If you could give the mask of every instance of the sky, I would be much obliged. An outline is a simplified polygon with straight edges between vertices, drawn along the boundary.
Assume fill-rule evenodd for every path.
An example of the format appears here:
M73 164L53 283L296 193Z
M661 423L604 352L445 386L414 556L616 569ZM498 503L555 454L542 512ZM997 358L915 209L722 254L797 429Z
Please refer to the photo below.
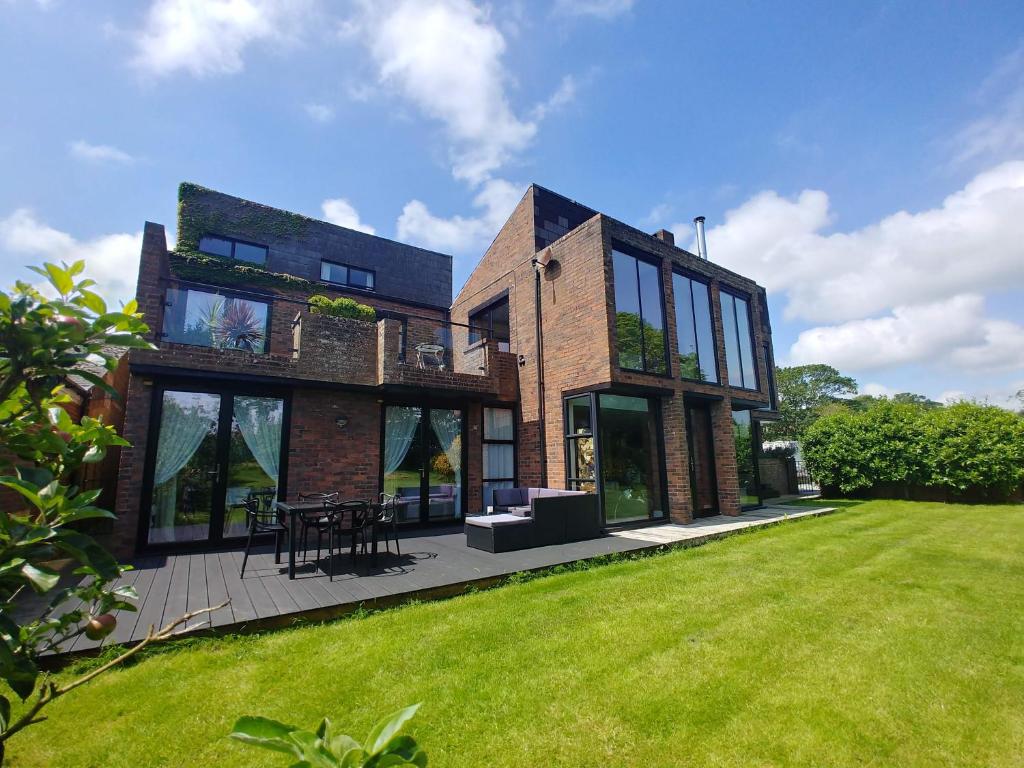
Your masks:
M163 223L173 240L177 185L183 180L453 255L456 292L531 181L647 231L671 228L679 245L693 249L692 218L705 215L710 260L755 279L768 289L778 364L827 363L854 377L868 395L913 391L942 401L966 396L1008 406L1024 382L1024 6L1017 2L710 3L601 0L484 3L467 0L90 0L0 0L0 270L7 286L39 261L86 258L89 272L112 297L131 297L143 222Z

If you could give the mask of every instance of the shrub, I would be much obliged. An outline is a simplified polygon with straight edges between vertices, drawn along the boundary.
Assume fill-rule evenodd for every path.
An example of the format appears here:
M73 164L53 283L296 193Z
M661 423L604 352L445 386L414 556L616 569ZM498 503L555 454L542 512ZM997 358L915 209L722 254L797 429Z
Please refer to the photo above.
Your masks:
M993 406L963 403L945 408L927 408L920 405L879 401L861 412L840 411L823 417L806 430L803 451L810 472L824 489L836 489L843 493L897 491L902 495L915 495L928 488L958 497L1006 498L1019 491L1024 483L1024 418Z
M376 318L375 310L371 307L360 303L350 298L341 297L333 300L323 295L314 295L309 297L308 302L312 313L353 319L366 322L373 322Z

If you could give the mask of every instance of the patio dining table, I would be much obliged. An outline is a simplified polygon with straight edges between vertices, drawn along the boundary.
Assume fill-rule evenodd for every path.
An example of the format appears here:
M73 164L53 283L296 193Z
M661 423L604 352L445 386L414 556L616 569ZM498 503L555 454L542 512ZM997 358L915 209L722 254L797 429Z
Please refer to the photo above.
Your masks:
M288 536L288 579L295 579L296 565L296 544L298 524L298 519L301 514L321 512L332 507L330 503L326 504L322 501L298 501L286 502L278 501L275 505L277 510L287 518ZM371 564L376 565L377 559L377 520L382 506L374 501L367 504L368 514L366 525L370 527L372 539L371 550Z

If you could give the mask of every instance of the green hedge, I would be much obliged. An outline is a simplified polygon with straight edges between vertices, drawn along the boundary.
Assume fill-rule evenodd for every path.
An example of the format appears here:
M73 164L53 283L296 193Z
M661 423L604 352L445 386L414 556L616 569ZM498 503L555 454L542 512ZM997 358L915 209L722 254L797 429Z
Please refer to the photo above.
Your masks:
M308 302L312 313L332 316L349 318L366 322L373 322L376 318L375 310L370 306L362 304L350 298L341 297L333 300L323 295L314 295L309 297Z
M802 449L810 473L825 491L847 494L990 500L1020 496L1024 482L1024 418L994 406L962 403L939 409L882 401L862 412L842 411L819 418L805 433Z

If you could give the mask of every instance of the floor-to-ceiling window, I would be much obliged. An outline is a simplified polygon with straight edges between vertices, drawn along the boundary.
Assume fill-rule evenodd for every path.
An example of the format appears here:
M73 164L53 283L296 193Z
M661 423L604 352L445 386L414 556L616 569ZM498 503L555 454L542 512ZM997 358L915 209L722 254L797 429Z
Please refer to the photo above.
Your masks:
M514 409L485 407L483 411L483 436L482 440L483 462L483 509L493 505L493 490L501 488L513 488L516 476L515 465L515 438Z
M733 410L732 415L740 501L741 506L745 507L756 506L760 504L760 497L758 483L756 432L756 426L753 421L749 410Z
M601 393L568 397L565 402L567 488L600 493L605 523L614 524L662 517L664 513L664 489L657 401L647 398Z
M244 535L246 531L245 513L239 504L253 492L276 495L278 491L283 440L284 400L278 397L259 396L225 390L205 391L165 388L158 393L159 418L154 453L150 456L148 473L149 503L144 540L147 545L185 544L196 542L212 542Z
M592 397L589 394L566 399L566 438L567 484L569 489L591 492L596 491L596 458L594 436L592 424Z
M618 363L621 368L665 375L667 369L667 360L662 286L659 267L654 264L613 249L613 263Z
M719 381L717 367L709 285L705 282L674 272L673 281L680 374L682 378L715 383Z
M655 518L664 516L658 428L654 402L646 398L601 393L598 398L600 442L600 462L605 522L617 523Z
M389 405L384 408L384 439L382 449L383 486L384 492L398 497L398 515L401 522L424 522L461 517L463 507L463 412L459 409L438 408L398 405Z
M750 318L749 303L747 299L722 290L720 294L720 304L728 370L728 382L730 386L753 390L759 389L753 351L752 335L753 331Z

